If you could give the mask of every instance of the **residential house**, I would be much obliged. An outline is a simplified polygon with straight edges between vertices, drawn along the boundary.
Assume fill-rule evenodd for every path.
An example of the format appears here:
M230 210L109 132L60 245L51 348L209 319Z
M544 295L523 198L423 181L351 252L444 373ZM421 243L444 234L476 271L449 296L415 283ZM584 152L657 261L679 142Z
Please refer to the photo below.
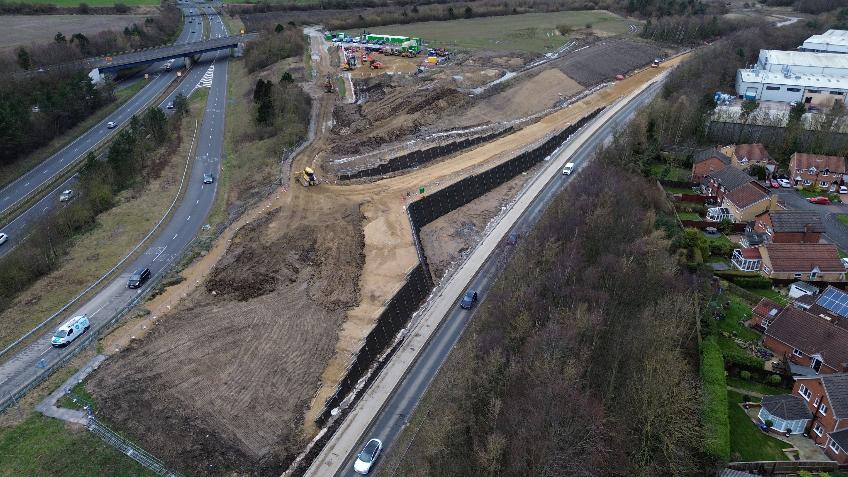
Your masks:
M754 181L750 181L726 193L720 205L729 209L736 222L748 222L753 220L758 215L768 210L771 206L771 197L768 189Z
M732 166L745 171L749 171L752 166L760 166L766 169L768 175L771 176L775 171L778 163L772 159L762 144L758 143L756 144L740 144L727 146L721 149L723 153L730 157Z
M759 247L747 247L749 248L734 249L731 260L732 264L740 271L756 272L760 271L762 264L762 259Z
M848 464L848 407L848 373L811 376L796 376L792 396L801 398L812 418L806 427L806 431L814 442L820 446L824 446L824 450L827 455L841 464Z
M748 323L749 327L765 330L774 320L783 308L783 307L766 298L762 298L752 310L752 314Z
M692 182L701 182L706 175L722 170L731 164L731 159L720 151L715 148L708 149L699 151L694 154L692 161Z
M735 168L729 167L715 172L706 174L701 182L703 191L706 195L716 197L717 203L721 203L727 193L754 180L751 176Z
M840 259L837 247L833 244L789 243L772 243L759 247L762 263L761 273L769 278L786 280L799 279L810 281L839 282L844 281L846 270Z
M764 214L758 215L755 219L754 230L765 232L769 237L769 241L775 243L818 243L824 230L821 217L817 212L805 210L779 210L775 208Z
M848 293L832 286L828 286L821 295L818 295L815 300L808 309L810 313L825 319L838 326L848 329Z
M846 162L844 157L802 153L796 152L790 157L789 171L796 185L809 186L816 186L826 189L835 184L841 184L843 181L843 176L846 172Z
M783 308L770 323L763 336L763 345L779 356L784 356L789 360L791 371L795 374L809 375L842 373L848 370L848 330L836 326L824 319L792 306Z
M757 417L765 424L769 420L772 428L781 432L789 432L793 434L800 434L804 432L811 419L811 412L807 407L804 399L795 395L786 394L780 395L766 396L762 397L760 410Z

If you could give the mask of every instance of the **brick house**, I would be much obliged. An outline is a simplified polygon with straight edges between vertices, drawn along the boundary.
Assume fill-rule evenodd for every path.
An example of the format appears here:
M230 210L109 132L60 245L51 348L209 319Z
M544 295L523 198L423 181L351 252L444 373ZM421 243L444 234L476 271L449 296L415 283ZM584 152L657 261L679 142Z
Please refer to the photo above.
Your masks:
M790 367L793 374L812 375L842 373L848 371L848 330L836 326L827 320L795 307L789 306L780 311L765 331L762 344L778 356L786 357L790 362Z
M842 464L848 464L848 409L848 373L833 374L816 376L796 376L792 395L799 396L803 399L812 417L806 428L808 434L815 443L824 447L825 453L832 459Z
M841 261L839 255L838 249L834 244L788 243L772 243L759 247L762 262L761 273L765 276L775 279L800 279L810 281L839 282L844 281L846 270Z
M802 153L795 152L790 158L789 171L796 185L809 186L815 185L821 188L829 188L833 183L840 184L843 182L843 176L846 172L846 162L844 157Z
M756 216L768 210L771 206L771 196L768 189L757 182L752 181L744 184L726 193L720 205L728 208L733 215L735 222L749 222L755 219Z
M703 191L705 195L716 197L717 203L722 203L725 195L739 187L756 180L742 171L732 167L728 167L716 172L706 174L701 181Z
M691 178L692 182L701 182L706 175L722 170L731 164L731 159L720 151L715 148L709 148L695 153L692 160L692 171Z
M767 329L783 308L783 307L766 298L762 298L756 306L752 310L752 314L750 319L748 322L748 326L762 330Z
M769 238L769 242L776 243L818 243L824 230L820 214L813 211L799 210L780 210L774 209L759 215L755 219L754 231L765 232Z
M808 311L812 314L825 319L842 328L848 329L848 293L832 286L828 286L821 294L817 296L814 302L808 307Z
M769 175L773 174L777 166L777 162L772 159L763 145L758 143L756 144L740 144L727 146L721 149L721 152L730 157L731 161L731 165L739 169L747 171L753 166L759 166L763 167L767 170Z

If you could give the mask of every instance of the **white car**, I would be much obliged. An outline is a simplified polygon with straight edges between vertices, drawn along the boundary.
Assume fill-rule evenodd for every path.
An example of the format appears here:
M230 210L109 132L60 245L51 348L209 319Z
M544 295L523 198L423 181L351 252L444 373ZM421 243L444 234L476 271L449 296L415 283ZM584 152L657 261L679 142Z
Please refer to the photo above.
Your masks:
M378 439L375 438L368 441L368 442L363 449L357 456L354 466L354 471L363 475L367 475L374 463L377 459L382 449L382 442Z
M0 233L0 245L4 244L8 239L8 235L4 233Z
M848 186L840 186L839 191L840 194L848 194Z
M783 178L785 179L779 179L777 180L781 187L786 188L790 188L792 187L792 183L787 179Z
M60 202L65 202L69 201L73 198L74 194L75 193L71 190L66 190L61 193L59 198Z
M107 129L114 129L116 127L116 123L111 121L107 123Z

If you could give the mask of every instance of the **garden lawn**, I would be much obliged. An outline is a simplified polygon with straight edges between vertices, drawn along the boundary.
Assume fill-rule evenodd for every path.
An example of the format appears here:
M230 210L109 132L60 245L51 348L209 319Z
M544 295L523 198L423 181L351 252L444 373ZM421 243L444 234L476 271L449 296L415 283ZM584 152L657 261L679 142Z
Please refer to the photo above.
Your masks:
M766 395L775 395L791 393L791 389L774 386L753 381L754 380L746 380L736 377L727 376L727 385L739 389L743 389L755 393Z
M771 461L788 460L782 449L791 447L791 445L770 436L760 430L739 405L742 401L742 395L733 391L728 391L728 416L730 423L731 454L733 459L737 459L741 461Z
M682 220L688 220L699 221L704 219L698 214L693 212L692 212L678 212L678 217Z
M746 288L744 289L754 294L771 300L778 304L783 305L787 305L789 300L778 292L771 288Z
M659 179L674 181L689 182L691 179L691 170L680 167L672 166L666 164L659 163L650 165L650 175ZM692 191L687 189L688 193Z
M743 300L739 297L730 294L729 299L729 307L724 318L718 322L718 329L722 331L728 332L741 339L752 342L757 342L760 338L760 334L753 330L744 326L740 321L745 321L749 319L751 315L751 307Z

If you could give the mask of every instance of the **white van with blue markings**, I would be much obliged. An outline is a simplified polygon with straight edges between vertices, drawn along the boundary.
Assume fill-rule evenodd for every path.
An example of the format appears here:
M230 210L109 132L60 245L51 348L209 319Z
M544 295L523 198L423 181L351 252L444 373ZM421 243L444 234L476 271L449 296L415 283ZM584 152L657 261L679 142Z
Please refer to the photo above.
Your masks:
M51 341L52 346L57 347L65 346L70 343L87 330L90 326L90 322L86 314L73 317L60 326L54 334Z

